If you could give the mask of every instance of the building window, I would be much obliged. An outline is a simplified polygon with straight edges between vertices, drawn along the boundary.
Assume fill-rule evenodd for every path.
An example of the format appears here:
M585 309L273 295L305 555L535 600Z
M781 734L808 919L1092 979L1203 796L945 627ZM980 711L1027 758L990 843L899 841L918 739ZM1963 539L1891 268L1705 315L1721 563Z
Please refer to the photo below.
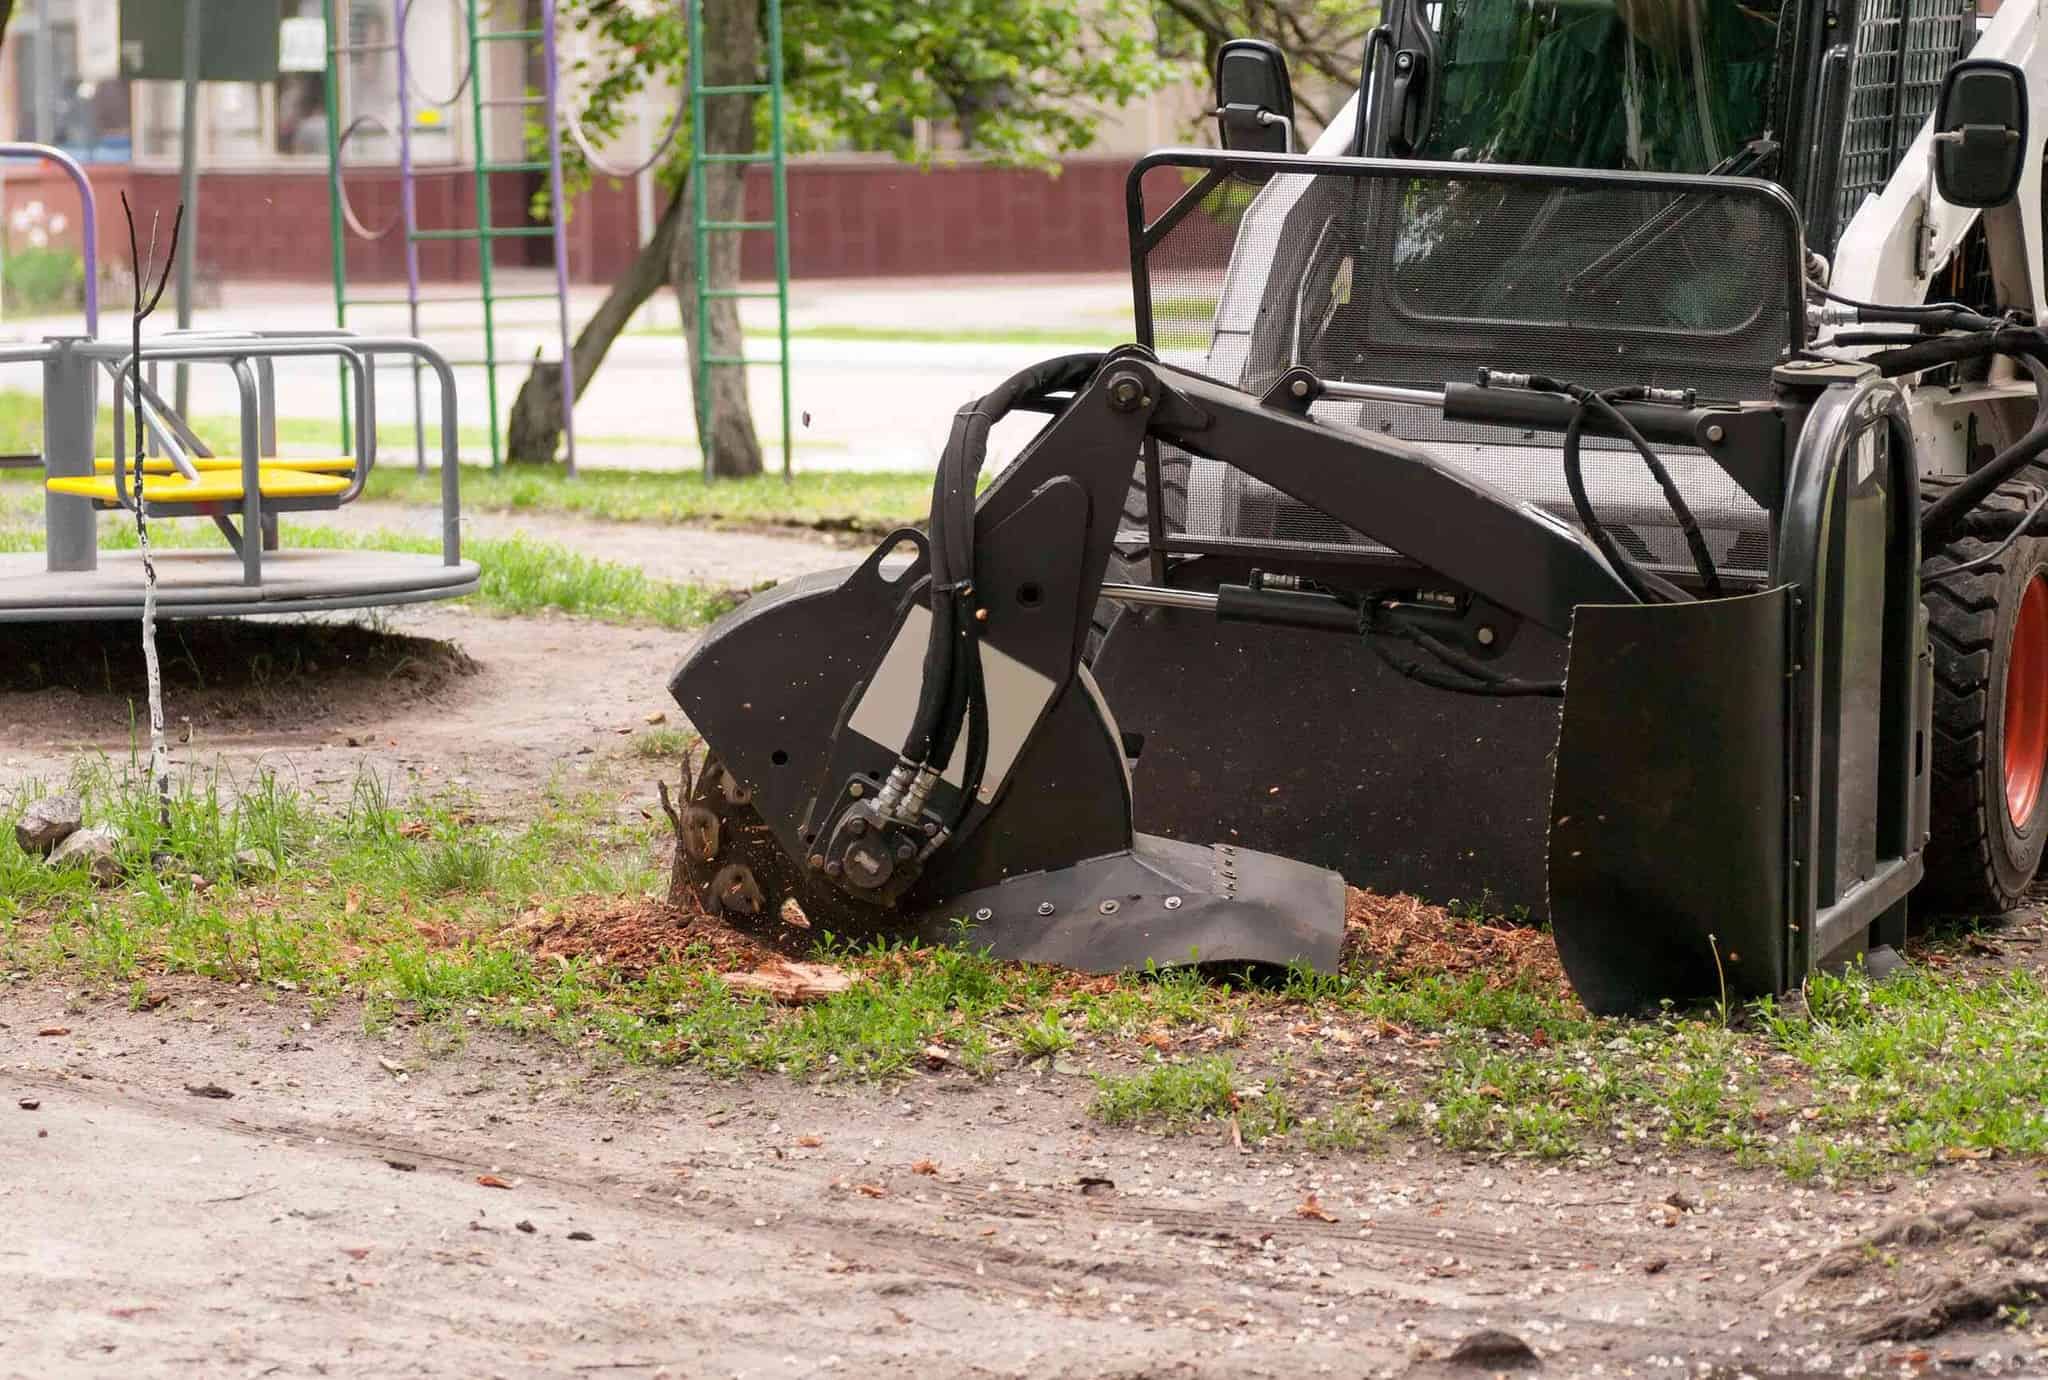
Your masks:
M16 138L54 144L81 160L125 162L131 154L130 85L117 78L118 66L107 64L107 72L81 72L81 20L97 20L104 0L84 0L93 12L81 16L81 0L22 0L10 25L5 50L12 63L13 125ZM93 52L106 48L95 30Z
M281 71L277 81L259 84L205 83L199 89L199 157L203 166L325 160L328 150L327 71ZM332 0L342 51L335 58L343 162L353 165L388 165L398 162L399 93L395 22L404 0ZM421 165L448 164L460 156L457 131L466 113L467 94L443 107L435 104L455 93L462 74L457 52L462 0L411 0L405 53L409 71L413 161ZM177 82L138 82L135 110L142 159L153 161L178 158L183 94ZM283 0L285 21L324 20L322 0Z
M457 55L462 0L413 0L409 7L384 0L335 0L338 23L345 27L347 50L339 59L342 103L341 125L348 138L342 157L349 163L395 164L399 157L399 63L394 41L398 13L408 13L404 38L413 162L424 165L447 164L460 158L455 132L466 114L467 90L458 86L467 57Z
M268 85L223 82L206 84L201 88L202 144L214 162L248 162L262 159L267 153L265 99Z
M327 81L325 66L327 60L325 26L321 0L286 0L282 7L284 32L293 35L310 30L316 42L305 45L281 43L281 69L270 95L273 125L272 153L282 156L325 154Z

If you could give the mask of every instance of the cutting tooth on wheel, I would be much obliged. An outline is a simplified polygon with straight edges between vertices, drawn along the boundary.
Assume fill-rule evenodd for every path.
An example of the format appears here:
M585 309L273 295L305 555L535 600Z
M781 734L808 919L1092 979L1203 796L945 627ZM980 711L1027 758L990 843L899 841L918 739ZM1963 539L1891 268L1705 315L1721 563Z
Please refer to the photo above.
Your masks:
M786 927L793 941L808 927L828 928L839 934L866 932L899 917L859 903L788 857L753 803L753 792L710 754L689 780L688 800L675 812L678 823L679 871L704 913L754 929Z
M682 840L691 857L700 862L711 862L718 856L721 828L719 817L701 805L690 805L682 813Z
M714 778L719 792L727 804L743 806L752 804L752 793L730 771L718 764ZM716 758L706 758L706 772L710 773Z
M710 890L720 911L753 917L759 916L764 909L765 897L750 868L742 864L731 864L721 869L713 879Z

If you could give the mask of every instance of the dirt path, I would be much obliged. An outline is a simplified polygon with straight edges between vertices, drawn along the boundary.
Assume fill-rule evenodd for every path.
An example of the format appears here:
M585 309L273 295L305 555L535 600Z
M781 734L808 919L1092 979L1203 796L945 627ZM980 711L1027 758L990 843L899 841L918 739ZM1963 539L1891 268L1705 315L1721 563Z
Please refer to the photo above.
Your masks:
M270 681L257 693L222 693L217 666L194 666L195 693L167 692L166 709L180 764L234 772L269 766L321 796L347 790L365 768L400 786L516 795L553 779L573 779L601 763L656 714L674 714L665 682L694 635L616 626L570 617L507 618L452 605L419 605L350 617L396 634L450 643L475 663L470 674L421 676L418 667L304 667L304 642L287 622L248 622L256 633L242 657L263 654L254 644L269 636ZM819 537L590 520L554 515L471 514L465 531L491 537L523 534L638 567L661 578L739 589L858 561L865 551ZM29 779L61 780L81 752L129 753L137 692L98 675L99 659L70 646L68 659L93 669L64 688L10 694L0 676L0 792ZM431 533L439 520L432 511L394 504L362 503L320 519L355 529ZM129 652L132 628L82 625L61 631L87 651L103 641L116 658ZM177 628L170 625L162 643L167 662L178 663Z
M655 714L674 715L665 682L694 636L569 618L500 618L445 604L391 610L380 623L394 633L452 642L476 664L472 672L439 679L430 693L415 693L404 676L310 670L238 712L205 713L217 700L202 696L198 719L191 701L167 695L167 721L180 740L173 753L181 767L222 766L232 773L268 766L319 795L345 794L364 769L403 788L471 790L486 798L521 796L557 777L572 782L606 760ZM29 779L60 780L83 751L126 758L132 723L127 695L57 689L0 696L0 790ZM132 629L80 628L76 636L132 638ZM280 666L292 641L289 624L268 624L278 637Z
M981 1085L957 1073L922 1075L880 1090L709 1081L690 1072L598 1069L556 1049L487 1036L431 1058L402 1033L373 1041L345 1014L314 1028L298 1006L194 982L149 1013L27 985L0 999L0 1217L0 1373L507 1375L889 1374L1258 1376L1493 1373L1446 1364L1458 1342L1492 1326L1526 1340L1553 1376L1726 1366L1725 1375L1836 1374L1902 1353L1897 1344L1849 1345L1849 1332L1926 1282L1909 1260L1847 1303L1810 1276L1831 1250L1897 1215L2034 1188L2032 1173L1960 1173L1830 1195L1722 1168L1620 1156L1596 1174L1489 1162L1418 1148L1378 1157L1251 1154L1209 1137L1172 1140L1094 1129L1084 1114L1087 1080L1026 1068ZM1979 1364L2003 1342L1993 1332L1918 1357Z
M868 541L839 542L820 535L733 530L703 526L609 521L558 514L469 511L463 515L463 529L466 536L493 538L521 536L557 543L597 559L639 567L659 579L724 588L750 588L768 581L857 563L874 544ZM439 510L386 502L359 502L308 521L359 533L385 531L440 539Z
M721 1083L692 1070L598 1067L585 1054L481 1032L452 1047L445 1025L367 1036L353 1011L315 1025L299 995L172 980L152 1011L10 975L0 1003L0 1378L109 1374L1171 1376L1470 1376L1510 1371L1512 1357L1452 1365L1459 1342L1498 1327L1535 1349L1544 1375L2039 1373L2033 1339L2000 1327L1996 1307L2048 1294L2048 1196L2034 1162L1972 1161L1833 1191L1648 1141L1560 1167L1444 1152L1419 1139L1361 1155L1247 1151L1217 1133L1168 1138L1105 1129L1089 1114L1090 1080L1040 1063L1006 1069L986 1084L947 1070L879 1086L800 1086L772 1075ZM659 768L623 751L657 713L676 723L663 684L689 637L563 618L513 619L432 606L390 615L391 631L459 646L418 676L403 655L345 671L283 668L293 639L266 653L276 684L187 692L171 709L183 765L272 766L315 793L345 794L362 769L419 789L472 791L487 811L523 812L543 785L601 775L631 810ZM128 701L89 683L0 695L0 784L64 774L82 747L126 754Z

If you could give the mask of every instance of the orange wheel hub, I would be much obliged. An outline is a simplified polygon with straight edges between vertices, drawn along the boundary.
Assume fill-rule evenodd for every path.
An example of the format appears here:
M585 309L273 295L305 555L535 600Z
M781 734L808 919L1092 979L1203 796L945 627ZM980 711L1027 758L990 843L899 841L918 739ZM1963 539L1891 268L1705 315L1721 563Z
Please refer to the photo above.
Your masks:
M2003 737L2003 774L2008 814L2015 827L2025 827L2040 803L2044 779L2048 771L2048 580L2038 575L2026 587L2014 629L2005 687Z

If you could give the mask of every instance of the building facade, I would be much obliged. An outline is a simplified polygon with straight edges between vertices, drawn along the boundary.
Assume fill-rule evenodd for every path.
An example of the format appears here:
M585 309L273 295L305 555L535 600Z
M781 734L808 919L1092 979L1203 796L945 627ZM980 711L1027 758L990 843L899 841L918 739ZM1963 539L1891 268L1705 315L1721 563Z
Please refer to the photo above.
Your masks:
M1116 271L1127 265L1122 179L1137 154L1190 136L1202 93L1184 89L1139 102L1105 118L1097 145L1053 174L997 167L962 153L938 153L925 169L858 150L791 158L788 171L792 273L801 277ZM346 222L342 238L351 282L404 277L397 133L400 118L397 14L408 13L404 37L418 225L455 228L474 224L476 140L493 162L523 159L525 99L544 84L538 43L483 44L476 74L470 73L461 0L332 0L340 48L334 72ZM201 276L316 281L331 275L327 39L321 0L283 0L282 70L276 82L201 84L196 135L201 181L195 239ZM176 202L183 96L178 82L120 79L114 0L18 0L0 59L0 120L8 137L56 144L88 163L104 206L125 190L138 206L166 207ZM571 277L608 282L631 260L650 221L649 189L601 176L571 209ZM72 195L61 179L19 163L0 169L0 194L11 207L35 200L66 207ZM519 223L544 185L544 174L499 174L489 178L493 224ZM628 165L668 122L673 94L652 94L607 160ZM471 242L422 243L421 272L428 280L463 280L478 269ZM537 25L539 0L498 1L482 22L508 29ZM546 265L546 239L501 241L495 263ZM761 235L745 248L747 276L772 275L772 249ZM764 169L749 173L749 218L768 214L769 189ZM467 83L476 78L488 103L477 128ZM564 87L574 87L577 53L564 50Z

